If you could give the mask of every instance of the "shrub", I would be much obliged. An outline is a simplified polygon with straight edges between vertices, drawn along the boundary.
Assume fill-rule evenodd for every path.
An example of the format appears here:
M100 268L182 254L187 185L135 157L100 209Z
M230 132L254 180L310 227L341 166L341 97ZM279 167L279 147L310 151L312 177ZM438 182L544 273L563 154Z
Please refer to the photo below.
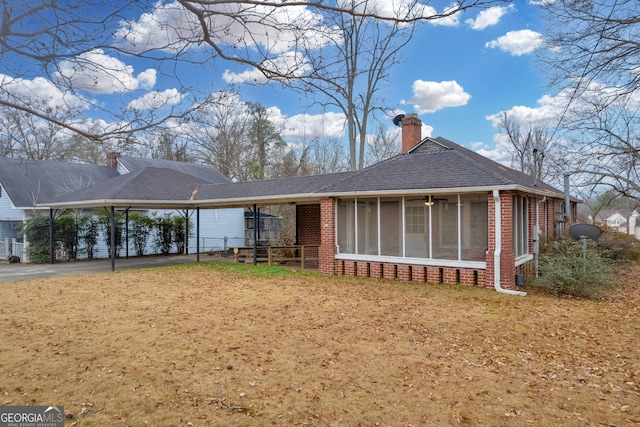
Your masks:
M25 221L24 227L22 232L26 241L29 243L27 250L30 262L35 263L45 263L49 261L50 248L49 241L49 217L42 215L36 215L29 218Z
M156 230L154 238L154 246L157 253L164 255L170 254L173 241L173 223L171 218L168 214L163 216L154 218Z
M86 215L80 218L79 225L79 240L84 243L84 250L86 251L88 259L93 259L95 254L95 248L98 242L99 230L99 223L95 216L91 215Z
M186 219L182 216L174 216L172 218L173 240L176 246L176 252L179 254L184 254L188 234L188 230L186 228Z
M640 241L631 235L623 233L609 231L605 231L598 241L599 246L606 250L608 258L618 261L640 261Z
M154 220L139 212L133 212L129 213L129 234L133 244L136 255L140 256L144 255L148 240L154 225Z
M97 212L98 223L101 230L102 231L109 254L111 254L111 216L110 212L104 211ZM123 221L116 211L114 224L115 238L115 253L118 257L123 244L122 234L123 228Z
M62 247L67 259L74 260L77 258L78 237L78 228L75 216L70 212L65 212L64 214L55 219L54 236L56 244Z
M539 270L540 276L533 282L532 286L543 291L559 296L564 295L585 298L597 298L601 297L606 287L610 282L612 271L606 253L594 241L586 241L586 248L582 242L566 239L558 241L554 251L549 253L541 254L539 258Z

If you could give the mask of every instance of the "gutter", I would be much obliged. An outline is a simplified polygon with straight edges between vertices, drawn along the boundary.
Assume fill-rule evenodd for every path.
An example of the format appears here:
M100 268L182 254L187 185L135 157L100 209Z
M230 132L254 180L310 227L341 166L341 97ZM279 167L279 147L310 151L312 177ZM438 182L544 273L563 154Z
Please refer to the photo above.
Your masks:
M501 203L499 194L499 190L493 190L493 195L495 207L495 240L494 263L494 287L497 292L513 295L522 296L527 296L526 292L504 289L501 287L500 272L500 258L502 249L501 234Z

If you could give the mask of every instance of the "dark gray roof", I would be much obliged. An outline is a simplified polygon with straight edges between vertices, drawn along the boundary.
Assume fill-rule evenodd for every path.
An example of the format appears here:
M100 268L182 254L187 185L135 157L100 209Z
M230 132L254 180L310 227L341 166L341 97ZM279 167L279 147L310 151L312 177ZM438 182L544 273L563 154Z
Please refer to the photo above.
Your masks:
M260 199L274 198L278 196L285 201L287 195L319 198L333 195L375 192L381 192L401 194L406 191L440 191L448 189L454 190L503 187L519 187L560 197L563 192L541 182L536 184L531 176L507 167L443 138L426 138L419 144L406 154L400 154L359 171L304 177L294 177L270 180L202 186L194 200L203 201L208 200L241 199L253 202Z
M337 182L323 190L329 192L415 190L455 189L505 186L518 186L545 191L559 192L551 186L541 183L536 186L531 176L507 167L443 138L427 139L406 154L400 154L364 169L350 178Z
M85 188L118 176L117 171L104 166L98 166L90 164L83 164L52 161L38 161L0 157L0 183L5 191L9 196L15 207L24 209L33 208L36 203L45 204L60 196Z
M93 186L53 200L54 203L95 200L142 201L146 200L159 201L188 201L194 194L198 187L209 183L209 182L175 170L149 167L137 171L119 176Z
M236 183L228 182L211 184L207 179L194 178L192 174L172 168L142 167L149 159L137 159L141 170L123 176L97 187L56 200L56 202L69 202L118 200L119 205L136 201L138 206L171 207L226 207L276 203L314 203L326 197L385 194L396 195L420 193L488 191L496 189L512 189L528 191L555 197L562 197L561 191L541 182L536 184L530 176L502 165L443 138L427 138L407 153L398 155L359 171ZM167 161L149 160L154 163ZM168 162L174 167L177 162ZM181 203L163 203L170 201Z
M183 173L214 184L230 182L229 179L216 169L209 165L157 159L139 158L122 155L118 155L117 159L129 172L133 172L148 168L155 168L168 169Z

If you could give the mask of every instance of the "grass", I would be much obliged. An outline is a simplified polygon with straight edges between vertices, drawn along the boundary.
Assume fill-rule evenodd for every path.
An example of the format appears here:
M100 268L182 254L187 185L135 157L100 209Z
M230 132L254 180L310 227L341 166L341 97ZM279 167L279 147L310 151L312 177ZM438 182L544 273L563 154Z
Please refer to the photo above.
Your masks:
M287 269L205 263L156 269L0 284L0 405L64 405L66 414L75 414L66 426L253 426L278 425L353 426L491 425L496 426L552 425L640 425L640 289L636 283L640 268L636 265L617 276L621 285L617 293L598 301L563 299L535 294L522 298L471 287L416 284L381 280L322 276Z

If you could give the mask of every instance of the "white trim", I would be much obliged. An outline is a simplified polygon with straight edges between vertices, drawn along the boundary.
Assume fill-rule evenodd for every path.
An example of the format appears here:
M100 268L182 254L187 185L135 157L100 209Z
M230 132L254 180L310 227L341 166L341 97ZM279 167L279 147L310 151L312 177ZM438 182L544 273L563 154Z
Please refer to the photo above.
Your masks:
M531 261L534 257L533 254L527 254L519 257L515 259L515 265L516 267L526 263L527 262Z
M505 289L501 287L500 268L501 267L500 258L502 250L502 226L501 222L502 220L501 207L500 192L497 190L493 190L493 194L495 210L494 215L494 235L495 242L494 259L494 287L497 292L513 295L522 296L528 295L524 292Z
M406 264L430 266L453 267L458 268L481 269L486 269L486 262L476 261L464 261L431 259L417 258L409 258L384 256L380 256L351 254L344 254L340 253L335 255L335 259L340 260L344 260L368 262L374 262L400 264Z

